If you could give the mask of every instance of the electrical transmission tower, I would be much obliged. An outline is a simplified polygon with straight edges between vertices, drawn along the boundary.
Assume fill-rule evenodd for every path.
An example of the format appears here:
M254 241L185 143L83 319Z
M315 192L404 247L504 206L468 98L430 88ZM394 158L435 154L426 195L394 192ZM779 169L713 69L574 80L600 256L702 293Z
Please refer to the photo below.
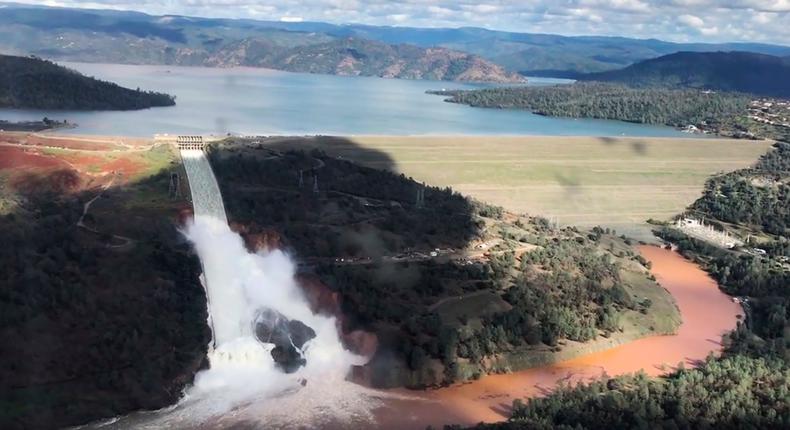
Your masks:
M175 199L180 197L180 177L177 172L172 172L170 176L169 191L169 195L171 199Z
M425 188L424 184L421 184L417 186L416 195L416 200L415 204L417 208L421 208L425 206L424 198L424 194Z

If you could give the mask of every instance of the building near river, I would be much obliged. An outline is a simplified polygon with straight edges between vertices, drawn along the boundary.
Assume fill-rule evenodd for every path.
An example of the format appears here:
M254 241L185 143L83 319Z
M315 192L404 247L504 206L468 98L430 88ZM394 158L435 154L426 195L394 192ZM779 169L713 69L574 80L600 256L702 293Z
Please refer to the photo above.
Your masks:
M676 222L676 227L688 235L714 244L729 249L744 245L742 241L732 236L727 231L720 231L709 225L704 224L704 222L693 218L685 218L679 218Z

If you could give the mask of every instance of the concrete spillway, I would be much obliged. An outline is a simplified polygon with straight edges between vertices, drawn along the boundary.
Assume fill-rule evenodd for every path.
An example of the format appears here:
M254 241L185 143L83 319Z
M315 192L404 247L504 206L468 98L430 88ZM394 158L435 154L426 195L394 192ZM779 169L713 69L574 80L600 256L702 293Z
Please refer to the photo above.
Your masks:
M213 218L227 224L227 219L221 194L217 182L207 158L202 150L197 150L190 149L186 150L181 150L181 156L185 167L189 182L195 215L196 218L203 216Z
M229 427L218 423L227 419L261 428L313 428L330 421L370 421L373 400L368 399L367 390L344 380L352 364L364 364L364 359L345 350L340 340L335 318L313 313L295 278L296 264L281 250L249 252L241 236L230 229L218 183L205 153L198 147L178 142L190 186L194 212L194 222L188 222L183 231L200 258L203 270L202 280L208 300L209 323L214 338L208 352L209 368L199 372L179 403L174 409L150 415L150 427L133 422L119 422L115 428L203 428ZM302 339L296 345L293 338Z
M195 224L201 226L200 234L213 236L195 244L203 266L203 282L207 293L209 321L213 334L213 349L210 354L211 364L241 360L259 359L264 352L261 345L255 342L253 331L253 310L249 309L250 299L246 296L244 286L245 280L232 270L235 264L226 260L229 255L225 250L240 246L235 243L223 243L228 240L234 241L236 237L221 232L229 233L227 218L220 190L215 176L206 155L202 150L182 149L181 155L189 181L194 212Z

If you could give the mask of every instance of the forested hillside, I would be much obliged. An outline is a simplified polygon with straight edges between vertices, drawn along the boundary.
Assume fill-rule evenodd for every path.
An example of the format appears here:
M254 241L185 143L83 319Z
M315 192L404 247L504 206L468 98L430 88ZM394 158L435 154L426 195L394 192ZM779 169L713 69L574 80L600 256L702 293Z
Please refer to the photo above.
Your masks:
M264 67L287 71L356 76L376 76L390 78L485 82L503 82L512 83L524 81L521 76L474 55L443 48L423 48L412 45L390 45L379 42L355 38L345 38L317 44L287 48L255 38L229 44L216 50L207 57L205 64L224 66L249 66Z
M51 168L57 157L42 155L32 148L23 150L1 146L0 159L0 332L0 429L47 429L68 427L144 409L158 409L174 404L202 364L212 335L207 325L206 296L199 280L200 262L176 226L175 217L190 202L167 195L171 175L166 171L143 180L109 188L97 199L100 188L82 189L96 179L109 180L102 172L75 170L64 163L65 169ZM132 166L144 155L109 150L105 152L63 150L57 153L65 157L81 153L70 160L110 157L116 169ZM90 211L83 205L93 200Z
M788 428L790 424L790 340L788 336L790 332L790 244L785 233L777 232L787 221L787 195L767 198L761 191L748 191L713 178L707 185L705 195L692 206L697 216L703 215L710 224L719 220L733 222L738 229L745 229L760 240L748 246L758 246L766 252L761 254L742 249L727 250L685 235L665 225L657 231L660 237L678 246L683 254L699 263L717 280L724 292L742 297L747 317L730 335L722 358L711 357L695 369L684 369L682 365L668 376L654 379L641 374L603 379L579 386L559 388L545 398L514 401L512 417L505 423L475 426L476 429L522 429L699 428ZM757 187L785 187L790 177L790 144L780 142L752 168L724 175L731 180ZM772 181L755 180L761 177Z
M210 65L218 58L245 53L232 49L241 44L253 44L275 47L278 51L351 38L377 42L393 46L408 45L421 48L445 48L478 56L512 71L518 71L530 76L576 77L585 73L615 70L640 61L682 51L708 52L737 50L785 56L790 54L790 47L756 43L676 43L652 39L635 39L623 37L582 36L572 37L551 34L519 33L471 27L455 28L418 28L402 26L377 26L358 24L333 24L321 22L293 22L221 19L175 16L153 16L135 12L38 7L18 4L8 4L0 10L0 40L10 52L74 61L149 64Z
M780 142L770 154L750 169L745 169L711 178L706 185L704 195L693 204L692 208L726 222L747 225L779 236L790 237L790 144Z
M129 110L142 109L157 106L171 106L175 104L175 97L156 92L126 89L116 84L99 80L82 75L77 72L48 61L36 58L0 55L0 107L31 109L98 110Z
M579 77L580 80L611 82L637 87L693 88L720 91L739 92L774 97L790 97L790 61L776 56L746 52L681 52L643 61L622 69L590 74Z
M743 428L786 428L790 423L790 412L787 401L787 393L790 388L790 369L780 360L736 356L723 359L710 359L697 368L689 370L678 370L665 378L655 379L642 374L631 375L597 381L577 387L561 387L546 398L514 403L512 418L504 423L475 426L479 430L515 430L584 429L597 430L646 428L650 429Z
M547 363L576 354L590 344L576 342L627 340L652 334L674 332L680 319L670 295L649 278L644 262L626 240L598 227L590 232L555 227L544 218L510 215L501 208L475 202L447 188L429 187L390 172L365 167L318 152L272 152L273 144L292 149L300 141L274 141L256 150L231 141L212 151L211 162L219 182L230 221L244 226L247 236L293 250L306 267L306 271L339 295L345 329L370 331L379 338L379 348L366 370L370 383L379 387L407 386L424 387L465 380L488 373ZM417 201L418 190L423 190L423 202Z
M466 91L436 91L431 93L450 97L445 101L479 107L511 109L525 109L541 115L583 118L613 119L640 123L682 126L693 124L718 122L723 119L745 114L750 98L744 95L732 94L712 94L697 90L637 89L619 85L599 83L579 83L571 85L541 86L496 88Z

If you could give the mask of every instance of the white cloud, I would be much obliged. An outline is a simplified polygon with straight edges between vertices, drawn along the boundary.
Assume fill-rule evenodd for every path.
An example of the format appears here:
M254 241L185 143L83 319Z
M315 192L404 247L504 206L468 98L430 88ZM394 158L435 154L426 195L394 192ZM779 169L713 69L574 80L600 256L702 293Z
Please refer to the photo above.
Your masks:
M407 22L410 17L408 14L390 14L392 15L388 15L388 18L396 23L402 23Z
M688 14L685 14L678 17L678 21L683 24L691 27L698 28L702 28L706 23L700 18L696 16Z
M790 0L484 0L42 0L14 0L28 3L70 6L137 10L153 14L176 14L212 17L273 19L299 19L340 23L364 23L378 25L404 25L424 27L446 27L475 26L521 32L536 32L572 35L609 35L689 41L758 41L790 45Z
M284 16L280 18L281 23L282 22L302 22L305 20L301 17L295 16Z
M461 7L469 11L478 13L487 14L493 13L501 10L500 6L489 4L476 4L478 5L463 6Z

